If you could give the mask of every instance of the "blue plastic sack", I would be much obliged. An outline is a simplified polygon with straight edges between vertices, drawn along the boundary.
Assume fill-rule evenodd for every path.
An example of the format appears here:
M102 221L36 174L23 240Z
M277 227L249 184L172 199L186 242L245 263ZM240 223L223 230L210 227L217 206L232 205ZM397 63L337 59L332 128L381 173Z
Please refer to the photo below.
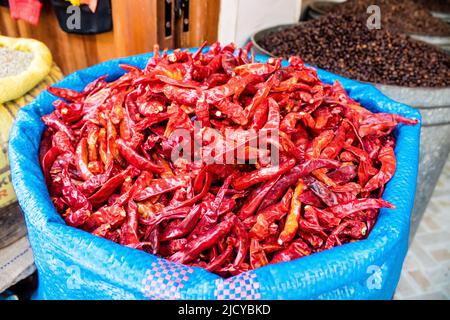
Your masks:
M395 151L398 163L396 174L386 186L383 198L396 206L396 210L381 209L378 221L367 239L344 245L290 262L266 266L228 279L224 279L201 268L180 265L141 251L125 247L75 228L67 226L55 209L49 196L38 160L38 152L44 125L39 118L53 111L52 103L56 98L45 91L32 103L20 110L10 136L9 153L13 182L19 202L24 211L39 277L39 287L35 297L39 299L269 299L389 299L393 296L407 249L410 217L414 199L418 162L420 125L412 126L400 125L396 131L397 143ZM330 83L339 80L352 97L372 111L395 113L411 118L421 119L419 112L411 108L388 99L372 86L353 81L319 70L319 76L323 82ZM79 90L101 75L108 74L108 80L114 80L125 72L117 66L122 62L143 68L151 54L137 56L109 61L70 75L55 86ZM259 56L257 60L264 61L268 58Z

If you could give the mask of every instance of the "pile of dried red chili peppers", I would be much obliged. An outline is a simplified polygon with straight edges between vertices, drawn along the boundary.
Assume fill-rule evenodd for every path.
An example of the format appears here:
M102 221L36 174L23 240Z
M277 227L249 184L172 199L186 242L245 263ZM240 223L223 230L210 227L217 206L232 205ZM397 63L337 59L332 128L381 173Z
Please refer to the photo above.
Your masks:
M215 43L205 54L201 48L195 53L177 50L172 53L155 53L143 70L129 65L120 65L127 73L115 81L107 82L103 76L91 83L80 93L69 89L49 88L51 93L63 99L54 103L56 110L42 119L47 126L39 153L47 185L55 206L68 224L121 244L146 251L179 263L202 267L225 277L273 263L288 261L366 237L374 225L381 207L394 208L381 198L384 186L394 174L396 166L394 130L398 123L412 125L418 122L394 114L372 113L350 98L339 84L327 85L319 80L314 69L305 67L300 58L292 56L287 67L282 67L280 59L270 59L265 63L257 63L249 53L249 47L237 50L234 45L221 46ZM203 158L173 157L173 152L183 141L176 132L180 129L190 134L201 151L210 150L228 157L226 163L206 163ZM250 147L250 131L258 133L268 129L277 131L277 139L269 138L264 146ZM224 134L230 129L244 151L238 164L235 146L228 148L227 142L216 133ZM259 161L261 157L276 152L280 155L277 163Z

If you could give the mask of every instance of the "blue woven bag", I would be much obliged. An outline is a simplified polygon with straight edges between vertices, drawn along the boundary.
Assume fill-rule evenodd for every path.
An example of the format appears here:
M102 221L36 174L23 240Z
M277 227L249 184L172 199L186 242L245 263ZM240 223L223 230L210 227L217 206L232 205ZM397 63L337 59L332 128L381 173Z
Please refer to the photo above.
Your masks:
M180 265L141 251L125 247L75 228L67 226L54 207L48 193L38 159L40 141L44 126L39 118L53 111L52 103L56 98L45 91L32 103L19 112L10 136L9 153L13 183L20 204L24 212L39 277L39 288L34 298L41 299L272 299L389 299L393 296L407 249L410 217L414 199L418 162L420 125L412 126L400 125L396 130L397 144L395 150L398 165L395 175L385 188L383 198L396 206L395 210L381 209L378 221L367 239L347 244L289 262L266 266L228 279L224 279L201 268ZM421 119L419 112L411 108L388 99L372 86L343 78L318 69L319 76L323 82L330 83L339 80L350 96L372 111L395 113L411 118ZM118 64L125 63L143 68L151 55L145 54L126 58L113 60L73 73L55 86L80 90L101 75L108 74L110 82L125 73ZM256 60L265 61L266 57L259 56Z

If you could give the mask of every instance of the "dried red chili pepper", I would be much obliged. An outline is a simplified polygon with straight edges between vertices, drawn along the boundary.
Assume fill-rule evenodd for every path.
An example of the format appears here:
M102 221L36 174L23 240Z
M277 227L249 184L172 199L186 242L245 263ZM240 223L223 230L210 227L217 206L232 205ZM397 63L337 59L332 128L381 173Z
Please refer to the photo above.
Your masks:
M381 167L379 172L369 180L362 190L365 192L369 192L379 188L383 186L391 179L395 172L396 165L396 161L394 151L392 147L381 147L378 157L378 159L381 163Z
M220 213L219 211L224 200L225 194L229 187L235 175L233 174L226 178L223 184L219 190L214 200L210 202L203 202L205 209L205 211L199 222L195 228L190 235L188 239L193 239L204 233L208 230L212 228L217 223Z
M287 214L292 196L293 192L291 188L284 196L282 200L278 203L268 207L258 213L256 222L249 232L250 237L262 240L269 235L269 228L271 224L280 219Z
M285 223L283 231L279 234L278 243L282 245L291 241L295 236L298 229L298 222L300 217L301 211L301 202L298 197L304 192L305 185L302 179L299 180L292 196L290 210Z
M284 162L277 166L263 168L243 175L237 178L233 182L233 187L238 190L243 190L248 188L255 184L268 180L272 179L283 174L287 172L294 167L296 162L293 158L289 160Z
M165 241L183 237L187 236L194 228L200 218L202 214L203 206L199 205L195 205L190 211L186 217L181 221L175 225L170 225L165 229L160 237L161 241Z
M333 206L338 204L338 200L336 194L332 191L323 183L317 180L310 176L307 176L303 178L307 184L310 190L316 194L325 204L329 206Z
M344 165L327 174L329 178L333 180L336 184L341 184L346 183L352 180L357 176L356 167L356 166L350 164L348 165Z
M82 110L82 104L78 103L67 103L61 100L58 100L54 102L54 104L55 108L60 112L62 120L63 120L68 123L72 123L76 122L81 119L82 115L83 115Z
M82 100L85 96L84 94L70 89L61 88L53 87L49 87L48 90L50 93L58 97L71 102L77 102Z
M381 199L365 198L360 198L362 199L357 199L350 202L344 204L340 204L329 208L329 210L338 215L338 217L342 218L355 212L364 210L369 209L377 209L385 207L388 208L393 209L396 207L386 201Z
M79 209L88 209L88 210L92 209L92 206L88 199L79 191L73 183L67 168L63 168L60 175L62 183L62 198L65 203L73 210L71 211L76 211Z
M306 256L310 254L311 254L311 250L309 246L304 242L299 239L297 239L289 245L289 247L276 253L274 257L271 261L271 264L275 263L291 261L292 260Z
M76 164L77 168L80 173L81 177L85 180L89 180L93 175L90 171L88 167L88 151L87 146L88 148L87 140L88 139L85 138L81 139L77 147L76 152Z
M176 239L165 242L160 245L160 249L159 254L163 256L169 256L179 251L180 250L187 244L188 240L185 238L179 238L181 239Z
M62 132L65 133L70 140L75 140L74 134L70 128L61 120L56 117L58 117L57 113L52 113L52 114L42 117L42 121L49 127L52 128L58 132Z
M233 248L232 244L228 244L225 250L219 255L218 255L211 259L211 262L207 265L206 270L213 272L214 271L221 267L227 260L231 258L233 252Z
M167 177L163 179L156 179L151 182L146 188L141 190L135 195L134 199L138 201L142 201L155 196L160 195L167 192L170 192L187 185L188 179L181 177L173 177L169 178Z
M305 209L305 217L311 215L312 213L316 216L318 221L320 225L327 229L335 227L339 225L341 219L337 217L331 212L307 205L304 209Z
M120 137L117 141L117 146L120 153L130 164L141 170L145 170L153 172L160 173L164 172L164 168L160 166L154 164L140 155L126 144Z
M342 223L336 228L334 229L328 237L323 249L327 249L331 248L337 244L342 244L342 240L339 236L343 234L345 229L349 227L351 228L350 233L353 237L359 239L365 236L367 231L367 227L363 222L350 220Z
M315 207L320 208L324 207L324 204L320 198L315 195L315 193L310 190L304 192L299 196L299 200L306 205L311 205Z
M236 216L230 219L222 222L214 227L206 233L203 234L197 238L188 243L184 248L173 255L168 259L175 262L185 263L190 261L194 259L203 251L209 248L215 244L219 239L223 237L229 232L236 221Z
M277 178L267 183L262 184L257 188L254 189L243 205L240 211L239 216L242 220L244 220L255 213L258 208L274 185L278 182L278 178Z
M127 177L133 177L139 175L138 170L132 167L130 167L119 174L109 179L106 183L102 185L100 189L91 196L89 197L89 201L95 206L99 206L106 201L113 194L115 190L121 186Z
M249 248L250 256L250 264L253 269L255 269L266 265L269 263L263 247L260 245L259 240L255 239L251 239L250 242L250 250Z
M119 197L115 200L114 204L121 206L122 206L134 200L135 195L148 186L152 182L153 178L153 174L147 171L142 171L138 178L136 180L133 184L130 184L129 188L125 189L122 189L120 197ZM121 186L123 187L125 184Z
M51 183L50 178L50 171L53 165L57 158L60 154L60 149L57 147L51 147L45 154L42 159L41 161L41 165L44 175L46 183L49 184Z
M104 172L91 177L90 179L85 181L80 185L78 187L81 192L87 196L88 196L92 195L95 191L104 185L109 179L111 175L113 168L113 164L111 161L105 169Z
M121 244L126 245L130 245L130 244L134 245L139 243L138 228L138 211L136 203L132 201L129 201L127 207L127 217L126 222L122 225L121 232Z

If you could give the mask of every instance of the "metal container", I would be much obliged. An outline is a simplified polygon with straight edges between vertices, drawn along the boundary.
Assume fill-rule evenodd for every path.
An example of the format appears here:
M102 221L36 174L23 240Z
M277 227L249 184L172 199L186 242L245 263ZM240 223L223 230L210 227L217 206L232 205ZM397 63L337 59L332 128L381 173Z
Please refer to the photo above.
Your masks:
M392 99L418 109L421 113L422 117L422 128L421 135L419 171L415 202L411 222L411 239L417 230L420 221L427 206L449 154L450 150L450 87L440 89L434 88L412 88L387 85L374 84L379 90Z
M440 19L450 24L450 13L439 12L435 11L431 11L431 14L435 17Z
M391 99L408 105L417 109L421 112L423 119L423 123L421 135L421 143L419 171L415 203L411 220L411 231L410 236L412 240L419 223L427 206L450 151L450 87L440 89L432 88L413 88L379 84L374 84L378 89ZM258 32L252 35L251 40L254 44L254 49L256 53L273 57L273 55L259 45L261 39L268 33L281 30L294 25L290 24L273 27Z
M312 18L318 18L323 15L325 15L329 13L338 5L346 1L318 1L311 3L309 6L310 11L314 13L314 17L313 15Z
M280 31L286 28L294 26L300 24L304 23L302 22L301 22L297 24L288 24L280 25L264 29L253 34L250 39L253 43L253 50L258 54L274 57L274 55L268 51L263 48L260 44L261 40L268 34L272 32L275 32Z
M420 41L439 47L445 51L450 52L450 37L440 36L433 36L418 34L409 34L410 37L416 40Z
M306 21L318 19L322 16L322 14L314 10L310 7L308 7L305 11L305 13L303 17L302 21Z

